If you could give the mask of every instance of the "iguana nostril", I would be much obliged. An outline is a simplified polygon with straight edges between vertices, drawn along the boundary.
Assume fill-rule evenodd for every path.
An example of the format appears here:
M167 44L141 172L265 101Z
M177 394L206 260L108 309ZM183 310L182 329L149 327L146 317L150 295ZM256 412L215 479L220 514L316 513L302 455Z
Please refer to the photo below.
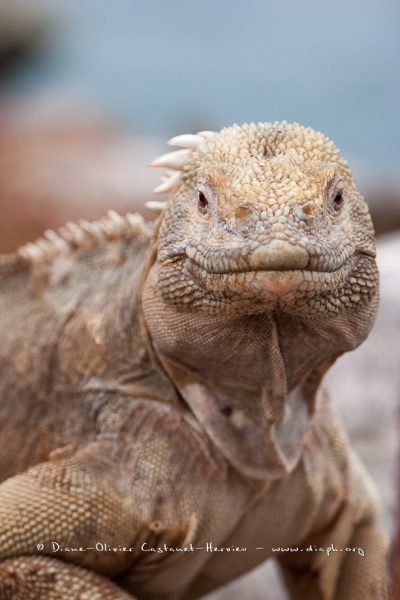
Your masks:
M239 206L236 210L236 216L238 219L242 219L246 216L247 216L250 211L250 208L246 206Z
M235 212L236 222L237 227L243 231L247 228L252 227L258 219L257 211L256 213L250 206L242 205L237 207Z
M310 216L311 216L314 214L314 210L312 205L310 204L306 204L302 206L301 209L304 213Z
M301 206L302 207L297 207L294 212L295 216L301 221L305 221L303 222L309 221L311 217L313 217L314 213L314 209L312 205L308 203Z

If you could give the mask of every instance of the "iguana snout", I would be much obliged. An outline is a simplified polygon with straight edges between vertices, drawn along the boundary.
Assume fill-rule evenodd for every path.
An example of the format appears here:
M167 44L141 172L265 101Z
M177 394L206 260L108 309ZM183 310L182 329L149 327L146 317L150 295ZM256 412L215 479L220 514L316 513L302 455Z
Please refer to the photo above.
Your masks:
M275 239L265 245L261 245L249 255L248 259L251 270L257 271L259 270L270 271L305 270L310 261L310 257L306 249L300 246L293 245L285 240Z

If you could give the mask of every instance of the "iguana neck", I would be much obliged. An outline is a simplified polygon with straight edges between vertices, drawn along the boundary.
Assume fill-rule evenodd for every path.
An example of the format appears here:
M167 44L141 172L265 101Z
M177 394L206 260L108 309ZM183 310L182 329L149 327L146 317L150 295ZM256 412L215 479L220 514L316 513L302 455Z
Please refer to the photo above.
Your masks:
M144 283L142 301L144 325L155 355L174 385L209 435L229 460L242 472L251 477L279 477L294 466L299 457L303 436L315 404L317 389L324 373L340 352L339 346L344 342L334 331L338 321L327 324L322 334L319 322L300 320L285 314L244 315L210 314L206 312L183 310L165 302L160 293L157 281L157 262L150 269Z
M160 295L157 283L157 263L150 270L144 286L142 302L145 320L153 345L158 356L185 369L195 379L206 382L222 395L237 396L243 402L243 394L246 394L246 404L253 395L259 400L260 390L274 382L275 389L279 388L284 395L306 380L308 375L328 361L332 362L341 353L350 349L340 333L340 318L312 319L273 312L255 315L243 315L185 310L167 303Z

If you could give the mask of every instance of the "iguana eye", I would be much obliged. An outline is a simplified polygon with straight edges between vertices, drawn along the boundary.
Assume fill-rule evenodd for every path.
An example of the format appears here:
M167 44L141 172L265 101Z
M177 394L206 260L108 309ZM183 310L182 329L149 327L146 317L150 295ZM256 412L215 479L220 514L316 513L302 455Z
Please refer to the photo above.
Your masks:
M201 185L198 190L198 200L197 204L199 212L207 217L209 215L210 207L210 202L213 203L213 195L211 190L207 189L209 187L205 185Z
M336 215L340 212L344 204L345 197L344 192L344 184L339 175L337 175L333 180L331 184L329 193L328 195L328 199L331 211Z
M197 207L199 211L203 216L208 217L211 215L216 206L216 199L215 194L211 186L206 182L199 185L197 192L198 192Z
M340 191L337 191L335 197L334 195L333 204L333 209L337 212L340 210L344 202L343 191L344 190L339 190Z
M208 201L205 195L202 191L199 191L198 204L200 210L202 211L206 209L208 205Z

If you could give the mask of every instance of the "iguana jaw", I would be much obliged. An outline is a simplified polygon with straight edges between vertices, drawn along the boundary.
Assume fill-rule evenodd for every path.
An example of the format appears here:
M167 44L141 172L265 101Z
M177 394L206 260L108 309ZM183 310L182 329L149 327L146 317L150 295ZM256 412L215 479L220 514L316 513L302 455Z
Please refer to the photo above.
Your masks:
M185 255L164 261L158 262L158 283L161 295L167 303L183 308L206 311L211 313L222 312L249 314L262 314L269 311L280 310L294 314L335 315L362 305L367 305L377 291L372 279L376 276L376 266L372 257L356 252L335 271L320 271L304 269L278 270L253 270L219 273L207 271Z
M210 273L200 268L193 263L188 265L188 270L196 279L199 284L212 287L213 291L228 294L235 291L240 294L241 289L244 298L250 294L257 298L258 302L263 300L269 302L273 301L274 303L287 295L294 295L304 281L304 270L287 270L283 271L271 270L263 270L241 271L226 273Z
M306 299L312 291L315 298L322 294L333 294L339 289L343 287L353 271L355 261L350 259L333 272L327 271L313 271L306 269L263 269L259 267L247 271L215 272L209 272L190 260L186 260L184 270L188 272L198 284L210 293L214 293L229 297L242 295L244 301L250 297L255 301L269 305L274 305L279 301L290 304L298 302L299 306L304 304Z
M305 241L303 245L295 245L281 239L273 239L266 243L253 244L243 248L213 248L208 251L204 251L204 244L189 243L186 248L186 256L200 268L210 273L221 274L228 274L245 272L262 271L266 272L273 271L281 272L292 271L310 271L328 273L332 273L343 267L357 251L352 247L343 248L341 253L329 252L328 248L322 248L308 249Z

